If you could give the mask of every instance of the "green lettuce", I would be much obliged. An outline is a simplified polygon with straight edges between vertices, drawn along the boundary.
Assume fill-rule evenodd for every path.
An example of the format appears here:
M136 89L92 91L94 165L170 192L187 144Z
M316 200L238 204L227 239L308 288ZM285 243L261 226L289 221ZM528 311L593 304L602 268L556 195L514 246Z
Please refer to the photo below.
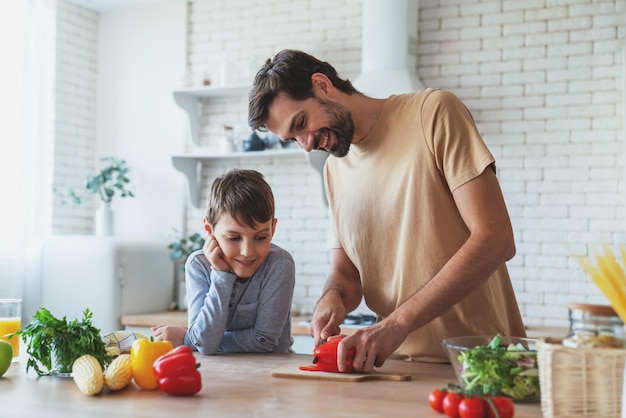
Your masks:
M499 333L486 346L477 346L460 354L458 358L461 365L460 375L463 387L467 391L488 395L505 395L517 400L533 397L540 397L540 392L537 359L536 353L528 353L529 349L521 344L502 346L502 337Z

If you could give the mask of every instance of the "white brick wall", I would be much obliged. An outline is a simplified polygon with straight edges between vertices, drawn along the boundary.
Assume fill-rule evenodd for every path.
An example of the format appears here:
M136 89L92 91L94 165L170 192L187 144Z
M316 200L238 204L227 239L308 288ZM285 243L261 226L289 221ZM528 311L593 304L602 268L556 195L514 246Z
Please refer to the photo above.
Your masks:
M241 60L242 77L250 81L264 60L283 48L303 49L332 62L341 73L353 79L360 69L360 1L341 0L299 1L279 0L270 3L257 1L194 1L190 7L189 64L195 81L207 73L211 74L213 83L220 83L219 67L221 61ZM211 183L216 176L233 167L253 168L263 172L272 187L276 198L278 225L274 242L290 251L295 258L297 276L294 303L300 308L310 310L320 294L330 266L330 255L325 245L328 216L322 198L320 176L306 162L303 151L302 156L267 160L263 158L247 159L212 165L204 168L202 198L206 198ZM247 124L247 98L205 101L202 111L203 127L199 145L216 148L221 137L223 124L235 125L243 137L250 134ZM204 209L188 208L186 224L189 232L202 232L201 225Z
M496 156L502 186L515 229L518 253L509 265L525 321L529 324L562 325L566 323L566 304L571 301L607 303L604 297L570 257L566 245L583 252L588 244L606 242L616 245L624 242L624 213L622 49L625 23L624 3L619 1L535 2L495 2L484 5L475 1L442 7L438 1L421 1L419 73L426 84L452 90L468 104L486 141ZM457 30L459 19L479 16L480 26ZM462 40L463 48L456 49L450 45Z
M480 2L476 0L424 0L420 2L418 73L425 85L451 90L469 106L486 141L497 159L498 173L515 229L518 253L509 266L524 319L530 325L565 325L568 301L605 303L604 297L567 253L566 245L584 252L589 244L607 242L613 245L626 243L624 228L624 156L623 49L626 36L626 6L622 0L586 0L551 2L545 0ZM238 0L192 1L189 7L188 64L195 80L210 72L213 83L219 83L219 62L240 61L242 77L250 77L265 58L284 48L301 48L334 64L342 75L354 79L360 70L360 0ZM328 254L324 244L327 222L326 208L322 205L318 175L298 156L281 159L244 159L204 167L201 197L205 197L213 177L234 166L255 168L265 173L275 192L279 219L276 242L293 252L297 265L296 304L309 307L318 298L329 267ZM97 33L97 19L90 13L61 2L60 15L62 50L80 59L58 63L68 75L59 77L59 88L69 100L57 104L70 112L58 120L58 135L73 145L57 147L58 178L80 179L93 162L93 113L89 98L97 75L92 34ZM247 99L205 102L200 142L203 147L216 147L224 123L246 128ZM90 230L93 209L86 206L55 224L60 229ZM199 231L204 210L187 205L185 224L189 233ZM70 220L84 215L84 219L69 226Z
M84 197L82 204L77 206L71 203L63 207L57 198L53 210L52 226L54 234L73 233L93 233L94 196L85 194L85 183L87 174L94 171L96 140L96 118L97 56L98 14L69 2L59 1L57 9L57 35L55 101L56 111L53 185L71 185L78 194Z
M604 297L570 257L565 245L585 251L587 244L606 242L614 244L624 243L623 140L622 46L626 35L624 3L618 0L562 2L497 2L421 0L420 4L418 73L425 85L451 90L467 104L497 160L498 172L515 229L518 253L509 266L525 321L532 325L565 325L567 318L566 304L570 301L606 303ZM258 63L282 48L302 48L336 65L340 73L353 79L358 74L360 63L360 1L313 0L260 2L215 1L193 1L190 12L189 63L194 74L216 66L216 62L231 57ZM273 166L270 180L276 192L280 219L277 241L295 253L298 270L296 298L298 304L312 303L318 295L330 263L323 247L327 220L324 210L314 198L310 207L277 182L284 177L303 185L298 192L318 196L319 190L307 165L296 160ZM207 123L202 140L207 147L219 138L219 123L245 124L246 101L231 104L213 103L204 108ZM202 214L189 209L187 224L190 229L198 225ZM205 170L205 183L227 166ZM246 160L236 163L240 166L266 167ZM306 232L307 240L295 241Z

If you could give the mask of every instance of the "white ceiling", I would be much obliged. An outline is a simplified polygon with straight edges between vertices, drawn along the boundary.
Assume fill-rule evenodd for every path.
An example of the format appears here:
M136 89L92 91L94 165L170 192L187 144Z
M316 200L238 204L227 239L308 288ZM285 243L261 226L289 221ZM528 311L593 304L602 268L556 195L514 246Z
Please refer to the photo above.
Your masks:
M103 12L144 5L177 1L185 1L183 0L66 0L70 2L95 11Z

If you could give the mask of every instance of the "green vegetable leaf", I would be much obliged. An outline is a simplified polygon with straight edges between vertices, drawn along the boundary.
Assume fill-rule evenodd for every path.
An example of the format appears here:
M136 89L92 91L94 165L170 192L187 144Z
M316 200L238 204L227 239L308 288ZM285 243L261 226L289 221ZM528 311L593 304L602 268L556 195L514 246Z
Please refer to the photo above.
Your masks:
M32 321L21 330L12 335L19 335L26 346L26 350L29 357L26 366L26 372L32 367L39 376L50 375L54 372L69 373L75 360L85 354L91 354L98 360L104 369L112 360L106 351L104 342L100 335L100 330L92 325L92 313L88 308L84 310L82 320L75 319L69 322L65 317L59 319L55 317L45 308L41 308L35 314Z
M528 354L529 349L520 344L507 346L502 346L502 338L499 333L486 346L477 346L460 354L459 359L462 368L461 377L464 389L470 391L487 395L506 395L516 399L526 398L532 396L540 396L540 392L536 354Z

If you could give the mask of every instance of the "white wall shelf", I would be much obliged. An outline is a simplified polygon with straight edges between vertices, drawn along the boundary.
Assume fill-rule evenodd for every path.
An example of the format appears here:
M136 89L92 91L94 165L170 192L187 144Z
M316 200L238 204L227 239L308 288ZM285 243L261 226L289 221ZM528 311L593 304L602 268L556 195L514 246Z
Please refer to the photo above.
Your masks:
M258 158L265 159L287 157L301 155L304 159L308 154L299 148L282 149L258 151L226 153L187 154L172 156L172 161L175 168L186 176L189 187L189 196L192 204L196 207L201 207L198 200L201 181L202 167L203 163L214 161L219 161L239 159L247 159Z
M199 194L203 164L212 161L218 161L238 159L263 158L268 159L276 157L280 158L297 155L301 155L317 170L321 173L327 154L319 152L306 153L300 148L276 149L260 151L225 153L194 153L171 156L174 167L185 175L188 181L190 201L195 207L199 207ZM248 83L226 86L209 86L182 88L173 92L176 103L185 111L189 118L190 130L192 144L199 145L200 117L201 108L200 101L204 99L233 98L246 97L251 87Z
M186 113L189 119L191 140L193 144L198 145L198 138L200 126L200 108L199 104L201 99L222 98L230 98L245 97L248 93L251 87L248 83L226 86L213 86L193 87L178 89L173 92L175 101Z

